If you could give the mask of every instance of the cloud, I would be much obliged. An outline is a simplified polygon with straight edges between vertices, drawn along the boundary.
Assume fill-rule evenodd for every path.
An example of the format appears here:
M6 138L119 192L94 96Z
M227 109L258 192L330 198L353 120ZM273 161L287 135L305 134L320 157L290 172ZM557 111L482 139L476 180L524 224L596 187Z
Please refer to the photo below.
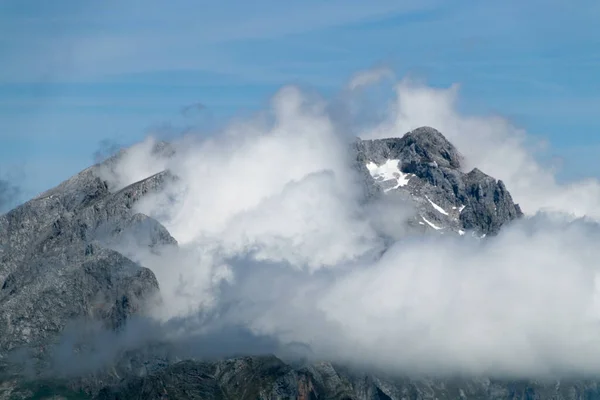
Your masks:
M65 327L58 343L54 346L48 348L47 356L48 368L40 371L41 377L50 379L79 377L83 375L96 373L102 369L114 378L121 379L119 373L136 368L142 371L158 359L164 362L174 363L182 359L199 358L206 360L217 359L234 354L261 355L281 351L280 345L271 337L254 335L243 327L228 326L222 329L202 332L201 336L188 332L187 321L174 319L165 324L160 324L151 319L139 317L130 319L124 329L117 331L107 330L99 324L80 320L72 321ZM21 367L22 374L31 378L35 377L36 365L32 361L34 353L21 350L11 354L8 362ZM187 331L185 336L178 334L182 329Z
M154 137L150 137L146 140L130 147L122 150L113 156L109 161L102 164L99 171L100 176L109 182L112 190L119 190L131 184L163 171L166 167L169 154L161 144L162 142L157 141Z
M385 79L393 78L394 74L392 70L388 68L384 67L377 68L359 72L354 75L351 79L348 84L348 88L351 90L355 90L362 87L366 86L370 86L381 81Z
M154 255L129 249L133 257L156 273L164 303L154 314L162 325L183 319L189 322L181 331L196 335L241 326L256 337L267 337L282 347L302 344L313 357L406 373L488 375L519 378L595 374L600 372L600 255L600 227L597 222L598 183L592 180L561 185L536 160L528 134L501 118L462 115L457 109L458 85L440 90L405 80L394 85L397 97L388 107L384 121L364 129L364 137L400 136L416 126L429 124L441 130L465 156L465 169L475 166L502 180L528 215L524 220L505 226L499 236L483 241L472 238L413 234L404 223L415 212L404 196L387 196L366 206L357 174L350 166L348 147L350 138L324 98L287 86L275 94L267 110L250 119L234 121L215 138L188 136L173 143L175 156L157 158L152 137L128 150L109 171L113 187L121 187L166 167L180 178L161 193L138 203L137 211L159 218L181 245Z
M599 321L599 270L594 261L599 254L581 249L599 238L599 226L581 221L570 224L555 223L541 217L511 227L492 242L435 238L395 243L381 259L344 269L333 275L325 273L306 275L260 266L238 280L232 288L240 305L234 316L248 324L254 332L277 337L282 341L307 343L318 358L377 367L404 373L491 375L507 377L537 377L551 375L592 374L598 371Z
M167 306L166 315L174 315L214 303L219 282L229 279L231 269L228 259L251 253L256 260L286 262L292 267L312 271L355 259L383 247L374 223L361 216L371 211L359 208L362 193L356 177L347 167L349 162L345 139L339 136L327 116L324 102L306 97L298 88L288 87L276 94L268 112L250 121L232 123L220 137L204 140L189 136L174 144L177 154L165 166L181 179L160 195L148 197L140 202L137 210L160 219L182 247L178 252L164 257L178 260L178 274L167 268L162 258L147 254L140 256L143 264L153 269L161 281L161 290ZM113 170L112 186L119 187L131 183L160 164L148 156L154 139L150 139L131 150ZM381 223L383 229L390 235L394 229ZM400 208L396 215L403 215ZM393 207L387 203L381 207Z

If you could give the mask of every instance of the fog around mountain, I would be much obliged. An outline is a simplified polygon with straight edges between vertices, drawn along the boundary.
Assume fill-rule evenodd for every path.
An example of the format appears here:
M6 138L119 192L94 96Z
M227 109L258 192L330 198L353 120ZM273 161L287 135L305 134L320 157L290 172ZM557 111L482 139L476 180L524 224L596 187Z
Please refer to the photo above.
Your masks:
M156 279L156 294L150 275L141 293L132 283L142 274L133 266L114 280L108 272L105 290L137 299L141 305L110 308L111 330L92 330L89 348L77 356L71 351L86 329L76 324L61 327L51 361L57 369L87 371L108 366L126 353L159 341L180 346L176 353L205 357L272 352L284 358L332 362L396 374L512 378L588 377L600 374L600 279L599 218L600 185L594 180L558 184L551 170L537 162L529 135L502 118L462 115L457 109L458 88L437 89L404 79L396 82L385 69L357 74L333 101L291 86L277 91L265 111L248 120L234 120L226 129L209 138L192 133L166 143L151 136L0 218L0 255L11 261L0 270L3 304L7 335L37 335L14 318L33 314L10 299L18 292L23 300L45 293L32 277L52 269L41 261L39 269L18 277L23 265L36 265L14 250L55 249L56 265L83 260L78 246L101 261L122 257L150 270ZM345 129L362 115L354 110L371 86L392 84L396 96L374 124L356 123L358 130ZM52 238L16 225L33 222L55 228ZM354 151L357 138L376 141L372 152ZM394 151L416 157L410 165L394 159ZM401 137L415 131L416 142L376 140ZM52 277L59 286L65 271ZM5 352L17 348L6 341ZM53 212L62 223L56 228ZM27 247L23 238L33 237ZM26 346L28 339L15 339Z

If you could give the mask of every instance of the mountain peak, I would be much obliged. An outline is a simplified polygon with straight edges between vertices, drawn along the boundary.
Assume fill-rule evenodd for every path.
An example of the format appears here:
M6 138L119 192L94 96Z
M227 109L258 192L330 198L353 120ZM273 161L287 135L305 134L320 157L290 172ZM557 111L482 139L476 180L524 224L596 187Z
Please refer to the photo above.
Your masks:
M440 167L459 168L461 164L461 157L458 151L453 144L449 142L441 132L431 127L423 126L406 133L401 140L405 143L406 150L403 159L406 161L434 162Z
M364 176L370 175L375 186L385 193L392 191L408 192L416 205L418 212L414 224L426 229L431 228L439 232L451 231L462 235L470 229L480 235L492 235L498 233L502 225L522 215L520 208L513 201L503 183L476 168L466 174L460 170L462 157L454 145L447 140L441 132L431 127L424 126L406 133L403 137L360 141L355 144L357 167Z

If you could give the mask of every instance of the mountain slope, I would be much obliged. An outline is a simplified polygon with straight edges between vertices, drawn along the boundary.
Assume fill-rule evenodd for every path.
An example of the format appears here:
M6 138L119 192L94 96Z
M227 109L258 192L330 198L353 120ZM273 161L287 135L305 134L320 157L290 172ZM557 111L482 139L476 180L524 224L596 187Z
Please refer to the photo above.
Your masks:
M99 178L96 168L90 168L60 185L0 217L0 322L0 354L19 346L40 346L60 332L69 321L82 318L100 321L112 328L120 326L129 315L142 309L146 300L158 293L158 284L152 272L110 248L116 241L131 240L151 248L160 245L176 245L176 241L159 222L144 215L132 213L132 205L148 192L157 191L169 176L165 173L155 175L114 193L109 192L106 182Z

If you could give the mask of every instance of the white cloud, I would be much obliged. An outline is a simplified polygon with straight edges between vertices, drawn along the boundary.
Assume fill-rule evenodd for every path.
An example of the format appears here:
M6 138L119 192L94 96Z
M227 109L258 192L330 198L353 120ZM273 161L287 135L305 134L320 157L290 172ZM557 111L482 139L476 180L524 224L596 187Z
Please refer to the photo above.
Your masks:
M268 112L248 121L237 121L217 137L199 142L190 137L177 144L178 155L166 164L182 179L160 196L148 198L138 209L160 219L181 244L180 251L140 259L157 273L164 301L160 318L193 314L199 310L219 310L219 324L243 325L258 334L266 334L285 344L301 342L310 346L317 357L346 362L364 363L406 372L488 374L518 376L600 372L600 251L596 245L600 237L600 227L594 222L561 213L597 217L598 185L595 181L558 185L552 174L539 165L526 146L527 134L499 118L464 116L456 110L457 87L436 89L403 81L396 86L398 100L390 106L386 122L364 133L369 137L398 136L419 125L431 125L442 131L466 157L467 168L474 166L505 181L515 200L530 214L549 208L560 212L541 214L504 228L500 235L482 242L469 237L411 236L402 227L412 210L403 200L392 197L367 207L361 206L360 191L348 166L346 139L336 131L337 121L329 114L326 101L288 86L276 94ZM119 172L144 171L147 159L139 156ZM388 240L395 242L379 257Z
M599 254L594 251L582 251L582 245L598 239L600 232L597 226L587 227L581 222L568 226L542 220L537 224L531 221L510 228L493 242L483 243L443 238L404 243L398 242L381 259L363 267L347 270L332 279L321 276L297 279L286 297L274 299L268 306L260 302L259 317L249 322L257 332L279 335L286 341L308 342L318 357L372 364L406 372L488 374L523 376L568 373L590 373L599 370L600 320L599 286L600 270L595 262ZM264 298L256 289L243 295L252 298Z
M119 159L115 162L108 162L101 165L98 172L101 177L109 182L111 190L116 191L141 180L165 170L168 158L161 156L161 154L155 154L154 150L157 142L155 138L150 137L145 140L125 149L118 155Z

